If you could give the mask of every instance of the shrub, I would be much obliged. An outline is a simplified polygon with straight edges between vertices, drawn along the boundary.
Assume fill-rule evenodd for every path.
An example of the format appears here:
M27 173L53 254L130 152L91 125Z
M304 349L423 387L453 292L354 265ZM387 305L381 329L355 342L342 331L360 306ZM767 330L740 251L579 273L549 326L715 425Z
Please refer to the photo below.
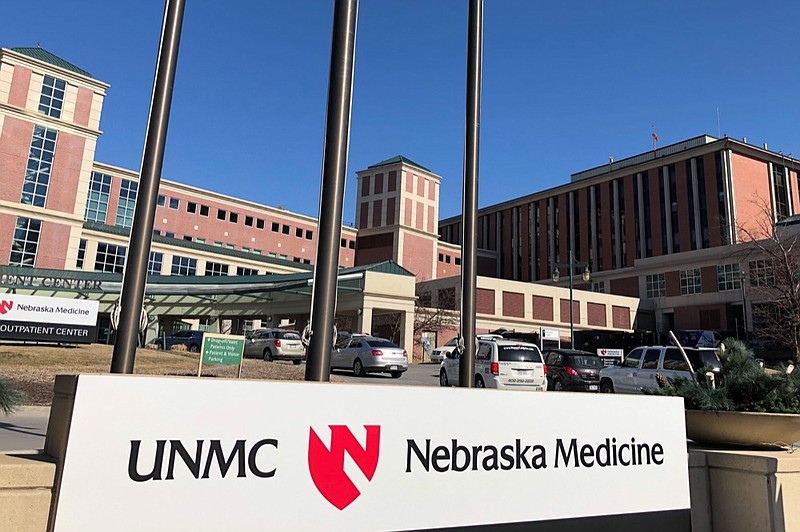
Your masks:
M175 345L171 346L170 351L183 352L189 351L186 345L182 344L173 344Z
M9 415L18 409L23 398L23 394L7 380L0 378L0 411L5 415Z
M800 371L768 373L758 364L752 352L740 341L728 338L724 342L726 349L720 352L721 370L717 389L712 387L706 382L704 370L696 372L694 380L682 379L659 379L659 389L645 390L647 394L675 396L683 397L687 409L700 410L736 411L782 413L800 413Z

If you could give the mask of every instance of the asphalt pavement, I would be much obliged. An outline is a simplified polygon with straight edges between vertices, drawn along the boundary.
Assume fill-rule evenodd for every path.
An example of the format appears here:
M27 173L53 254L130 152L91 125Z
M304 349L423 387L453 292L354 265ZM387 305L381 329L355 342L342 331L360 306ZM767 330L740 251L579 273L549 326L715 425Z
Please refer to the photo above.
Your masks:
M43 450L50 410L49 406L24 406L12 415L0 415L0 452L33 451Z

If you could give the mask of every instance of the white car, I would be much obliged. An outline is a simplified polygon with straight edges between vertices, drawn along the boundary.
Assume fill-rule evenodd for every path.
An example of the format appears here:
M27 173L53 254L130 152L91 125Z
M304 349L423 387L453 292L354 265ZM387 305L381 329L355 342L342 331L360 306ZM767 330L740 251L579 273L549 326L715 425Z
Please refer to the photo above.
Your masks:
M452 353L458 343L458 337L454 337L443 345L434 349L431 354L430 361L434 363L439 363L443 362L446 358L448 353Z
M546 368L539 347L533 344L511 340L479 338L475 362L474 387L479 388L520 389L540 391L547 391ZM456 386L459 381L459 357L457 351L451 351L442 364L440 370L440 386Z

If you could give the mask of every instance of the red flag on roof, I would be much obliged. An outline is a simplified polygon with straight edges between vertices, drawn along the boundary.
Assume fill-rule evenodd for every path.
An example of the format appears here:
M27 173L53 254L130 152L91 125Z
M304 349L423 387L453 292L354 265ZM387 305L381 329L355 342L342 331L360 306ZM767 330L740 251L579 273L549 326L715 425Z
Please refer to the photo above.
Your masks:
M652 134L652 138L654 142L658 142L659 140L659 138L656 132L653 132Z

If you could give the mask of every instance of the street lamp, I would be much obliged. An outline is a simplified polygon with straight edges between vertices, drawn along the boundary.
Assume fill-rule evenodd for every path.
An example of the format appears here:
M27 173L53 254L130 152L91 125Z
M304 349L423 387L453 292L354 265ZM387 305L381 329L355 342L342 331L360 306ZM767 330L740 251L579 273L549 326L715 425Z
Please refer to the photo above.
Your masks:
M591 277L588 262L575 261L573 251L570 248L569 255L569 261L565 263L555 263L552 278L554 282L558 282L560 278L560 268L568 268L569 274L569 303L570 325L570 348L574 350L574 329L573 274L575 267L583 267L582 278L584 282L589 282Z

